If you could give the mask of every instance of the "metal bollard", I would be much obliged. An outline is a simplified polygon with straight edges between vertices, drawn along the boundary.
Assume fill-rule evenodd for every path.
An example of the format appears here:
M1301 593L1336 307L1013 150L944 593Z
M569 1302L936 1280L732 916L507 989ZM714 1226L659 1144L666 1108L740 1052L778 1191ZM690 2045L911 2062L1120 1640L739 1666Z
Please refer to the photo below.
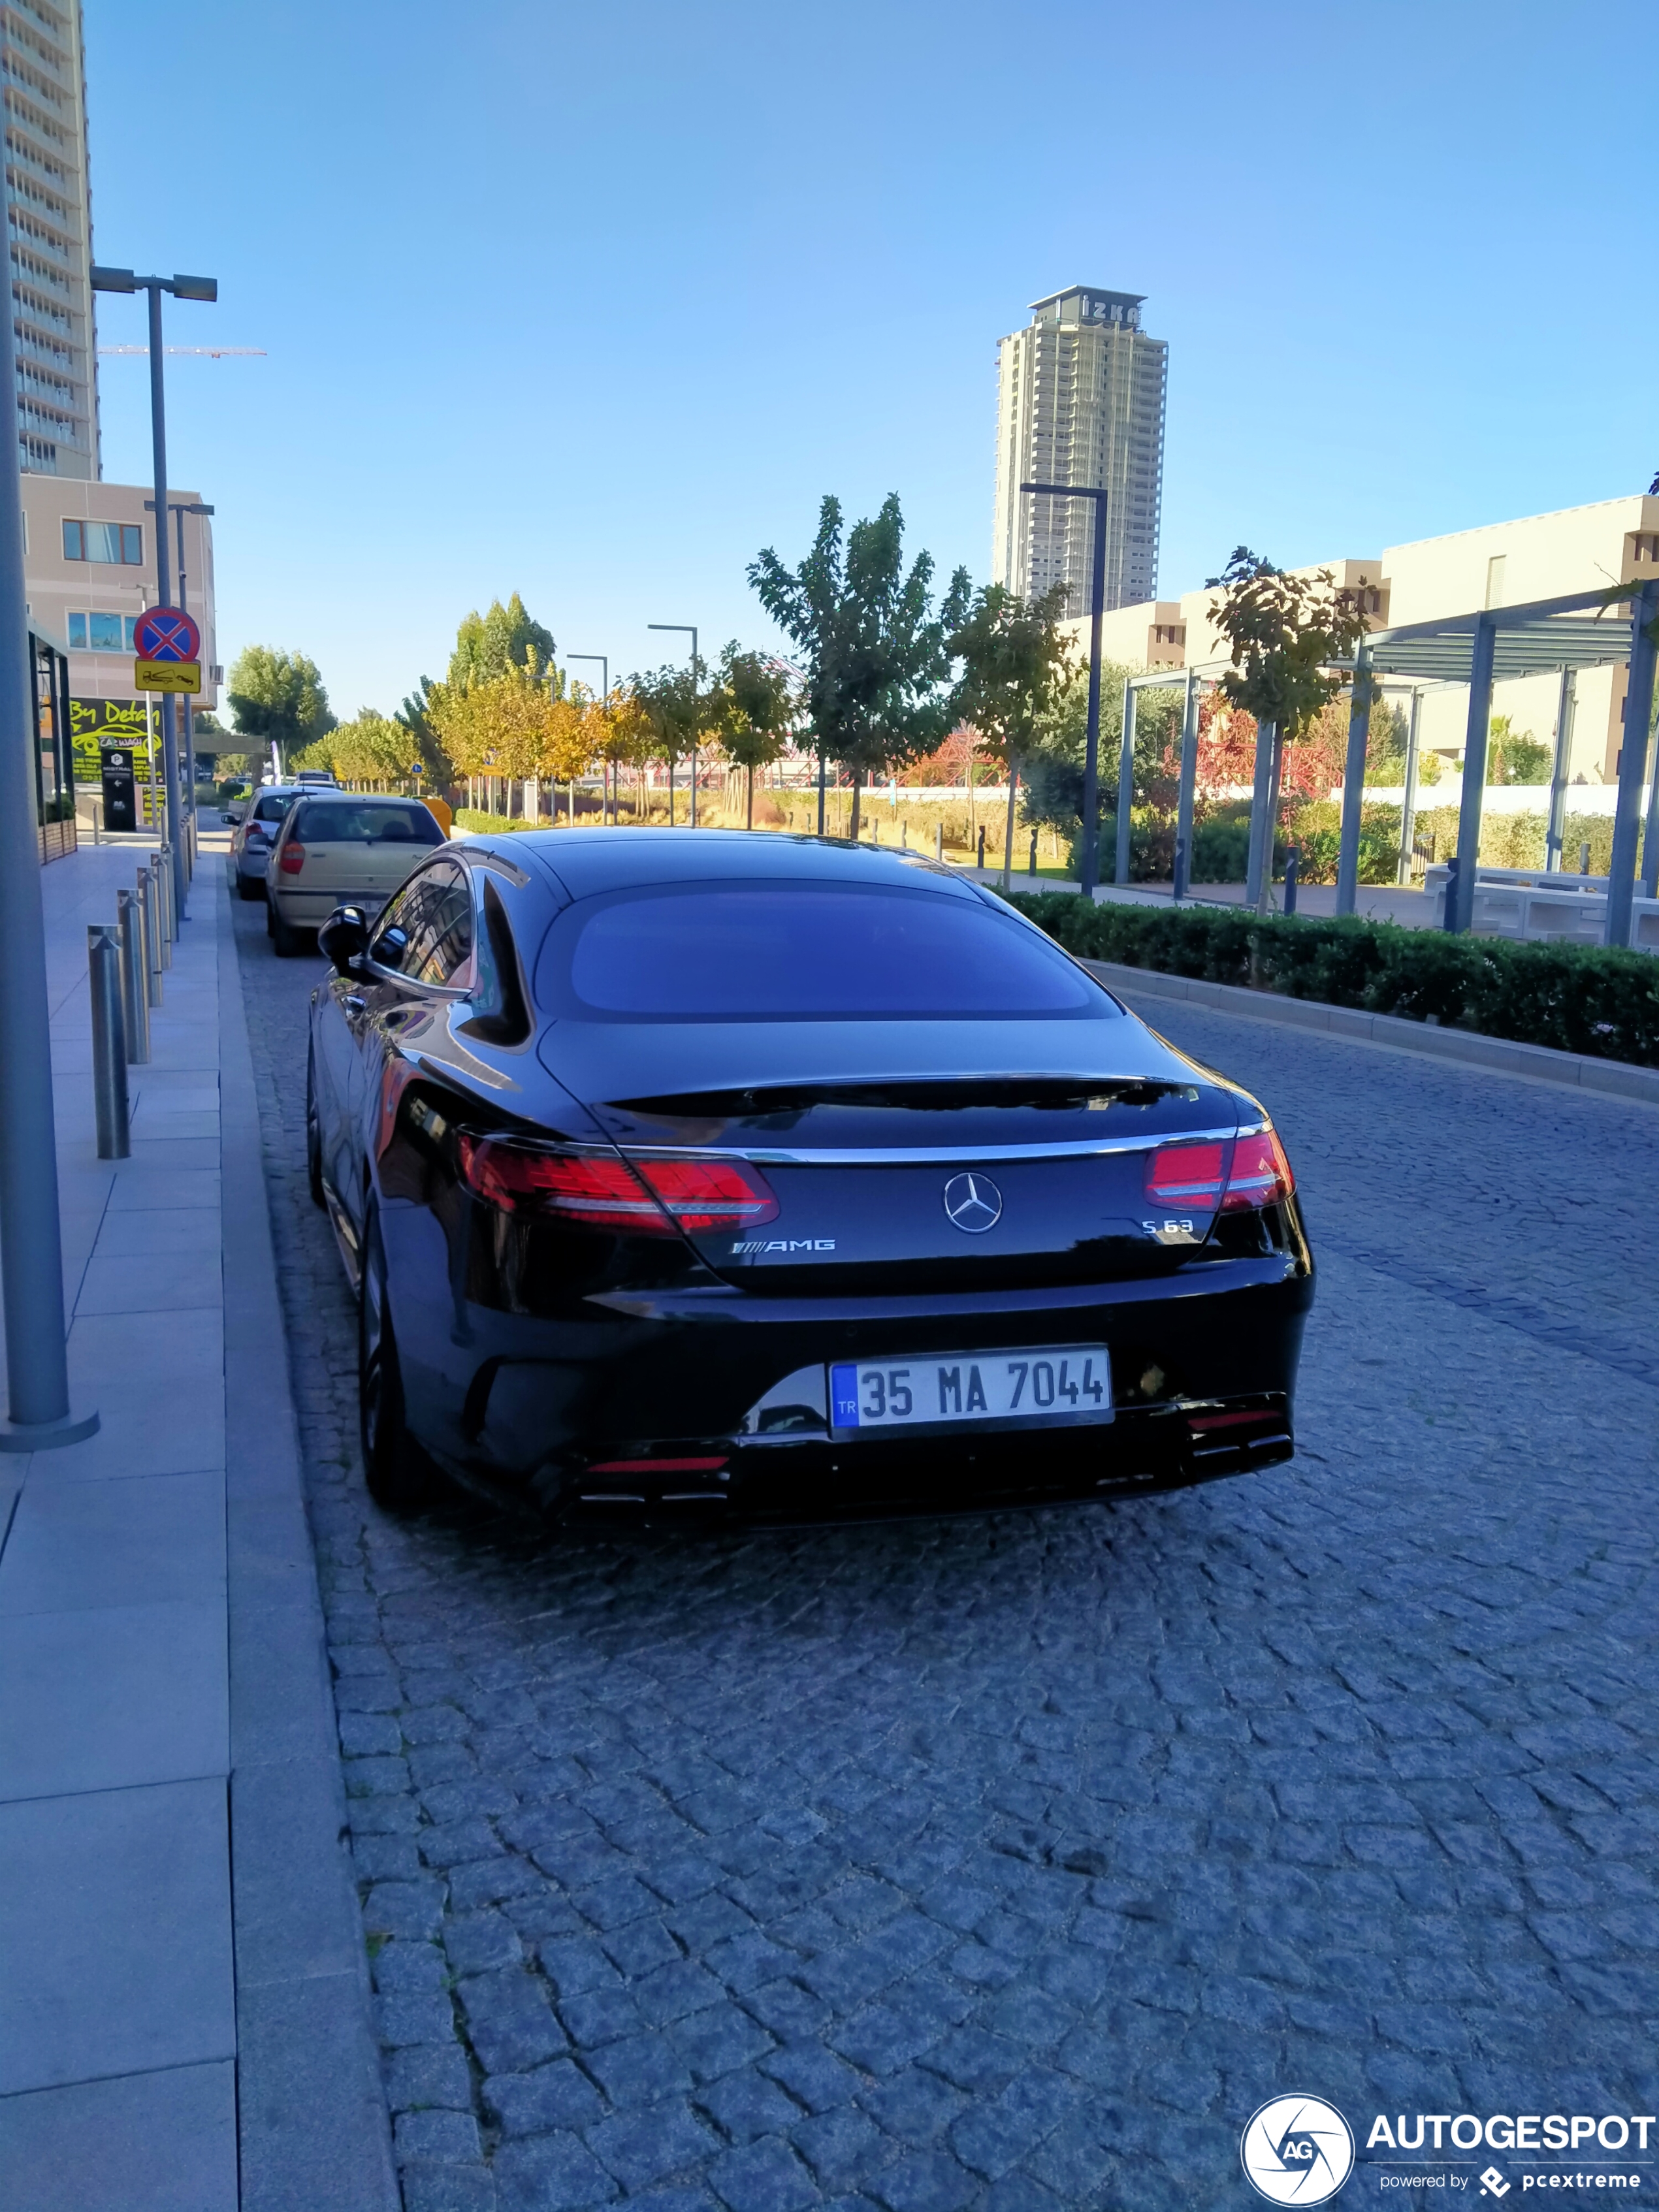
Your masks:
M1299 848L1292 845L1287 852L1284 880L1284 912L1287 916L1296 914L1299 867Z
M986 829L982 824L978 827L976 866L982 871L985 866Z
M175 932L173 919L174 891L172 848L164 842L159 848L152 866L152 885L157 915L157 944L161 966L164 971L172 965L172 945Z
M99 1158L118 1159L131 1156L126 1045L121 977L121 949L118 930L109 924L88 926L94 1102Z
M1188 867L1187 842L1185 838L1178 837L1176 842L1172 867L1171 893L1173 901L1178 902L1187 895Z
M161 973L160 961L157 909L151 869L142 866L137 872L137 896L143 916L147 1001L152 1009L161 1003Z
M1033 824L1030 833L1030 843L1027 873L1034 878L1037 872L1038 828Z
M146 1064L150 1055L142 911L136 892L123 890L117 892L126 1054L130 1064Z
M1588 876L1590 872L1590 845L1589 841L1581 842L1580 851L1580 875Z
M1460 863L1457 855L1452 855L1448 863L1448 875L1445 887L1443 926L1447 932L1455 933L1460 929L1458 917Z
M936 824L935 842L935 858L937 862L943 863L943 825L942 819Z

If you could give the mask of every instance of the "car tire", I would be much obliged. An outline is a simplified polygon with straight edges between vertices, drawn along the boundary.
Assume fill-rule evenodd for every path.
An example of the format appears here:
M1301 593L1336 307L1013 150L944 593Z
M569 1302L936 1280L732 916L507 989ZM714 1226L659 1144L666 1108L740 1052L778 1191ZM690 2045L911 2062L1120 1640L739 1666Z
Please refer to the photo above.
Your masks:
M320 1129L316 1102L313 1058L308 1051L306 1100L306 1148L309 1192L313 1204L320 1209L327 1210L323 1181Z
M235 879L240 897L245 902L252 902L264 898L265 895L265 886L263 878L242 874L239 872Z
M275 954L280 957L294 957L304 950L304 933L287 924L273 908L268 908L269 933L272 938Z
M371 1199L364 1225L358 1327L360 1436L367 1486L374 1501L387 1510L398 1514L414 1512L430 1501L435 1488L434 1465L410 1437L406 1425L401 1374L386 1294L386 1270L377 1210Z

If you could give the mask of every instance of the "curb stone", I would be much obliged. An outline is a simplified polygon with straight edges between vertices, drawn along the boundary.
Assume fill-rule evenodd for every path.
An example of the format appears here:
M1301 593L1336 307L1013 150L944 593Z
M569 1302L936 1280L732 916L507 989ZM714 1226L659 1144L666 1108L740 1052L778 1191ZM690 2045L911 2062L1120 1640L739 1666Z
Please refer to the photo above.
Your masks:
M222 871L215 854L198 867L196 896L212 896L219 943L226 1444L231 1746L230 1814L236 1992L240 2201L244 2212L308 2212L333 2203L362 2212L398 2212L400 2198L370 2008L368 1968L344 1835L345 1804L314 1559L301 1489L298 1432L275 1265L253 1069L239 962Z

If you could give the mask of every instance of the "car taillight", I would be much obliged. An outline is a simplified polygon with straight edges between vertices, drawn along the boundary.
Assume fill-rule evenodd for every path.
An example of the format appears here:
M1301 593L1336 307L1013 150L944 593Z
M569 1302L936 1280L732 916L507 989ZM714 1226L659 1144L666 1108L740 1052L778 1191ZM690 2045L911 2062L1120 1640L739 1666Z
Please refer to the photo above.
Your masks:
M1236 1139L1222 1208L1223 1212L1261 1208L1280 1201L1291 1194L1295 1187L1294 1176L1277 1133L1270 1127Z
M305 849L299 843L290 842L283 848L279 859L279 872L295 875L302 871L305 861Z
M547 1211L565 1218L649 1235L672 1235L674 1226L625 1163L614 1157L518 1146L499 1139L477 1139L462 1134L457 1141L464 1178L480 1196L509 1211Z
M463 1175L479 1195L508 1210L550 1211L563 1218L646 1235L672 1235L676 1226L692 1231L757 1224L776 1218L778 1201L757 1173L742 1163L656 1158L633 1166L613 1156L514 1145L505 1140L460 1136L458 1141Z
M1148 1158L1145 1180L1146 1198L1163 1206L1188 1208L1193 1212L1257 1209L1288 1197L1295 1188L1293 1174L1276 1133L1269 1127L1231 1141L1176 1143L1161 1146Z
M780 1209L776 1199L762 1177L744 1162L700 1159L647 1159L637 1162L638 1172L673 1218L688 1231L757 1225L776 1218Z
M1146 1198L1160 1205L1188 1207L1198 1211L1213 1211L1218 1203L1224 1183L1226 1145L1221 1141L1162 1146L1147 1161L1145 1187Z

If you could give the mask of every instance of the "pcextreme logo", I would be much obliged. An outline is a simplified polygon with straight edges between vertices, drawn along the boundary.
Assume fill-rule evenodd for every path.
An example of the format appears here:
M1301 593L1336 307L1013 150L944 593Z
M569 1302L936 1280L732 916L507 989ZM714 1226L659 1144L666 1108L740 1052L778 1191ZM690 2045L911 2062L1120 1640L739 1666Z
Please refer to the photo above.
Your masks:
M1323 2204L1343 2187L1352 2170L1355 2156L1353 2136L1344 2116L1332 2105L1311 2096L1291 2095L1274 2098L1259 2108L1246 2124L1241 2141L1241 2160L1245 2175L1260 2195L1273 2204L1306 2206Z

